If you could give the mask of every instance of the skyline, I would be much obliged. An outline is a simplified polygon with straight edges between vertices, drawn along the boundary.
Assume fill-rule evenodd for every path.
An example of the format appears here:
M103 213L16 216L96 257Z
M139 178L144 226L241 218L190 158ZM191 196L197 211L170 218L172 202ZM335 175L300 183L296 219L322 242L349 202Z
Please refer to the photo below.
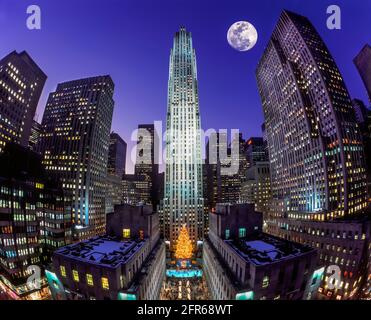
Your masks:
M137 143L129 138L140 123L151 123L155 120L161 120L165 123L169 52L174 34L179 27L180 20L192 34L198 54L198 71L200 86L200 110L202 119L201 128L229 129L239 128L245 139L251 136L261 136L260 126L263 121L262 109L255 78L255 69L282 9L292 10L309 17L324 39L335 59L352 98L359 98L367 102L366 91L353 63L353 59L370 38L364 25L371 5L360 1L349 3L339 0L337 4L342 8L342 30L327 30L326 25L326 9L330 2L326 1L322 4L304 5L298 1L284 1L272 4L269 0L249 4L234 0L235 6L222 1L211 5L190 1L180 10L176 10L176 5L166 0L158 6L147 1L125 3L114 0L109 1L110 6L102 7L97 0L89 1L89 8L81 0L75 1L71 10L72 1L52 4L42 0L38 1L42 14L42 29L33 31L27 29L25 23L27 2L3 0L0 4L1 11L8 14L0 14L0 35L6 45L0 49L1 57L14 50L26 50L48 76L37 111L40 123L48 94L55 90L58 83L95 75L110 74L116 86L114 98L115 102L112 130L120 134L130 149ZM229 46L226 36L229 26L240 20L247 20L257 28L259 36L256 46L248 52L238 52ZM132 172L134 167L130 157L126 157L128 172ZM229 109L227 120L222 111ZM347 46L342 45L343 38L347 39ZM351 37L356 29L358 37ZM63 19L63 13L68 16L68 20ZM149 51L153 59L148 59Z
M371 100L365 97L371 90L371 51L369 39L362 41L361 52L355 40L357 28L365 35L368 20L361 21L354 11L345 15L346 7L338 4L324 7L323 16L312 22L313 6L298 9L279 6L278 20L270 19L265 0L254 6L241 5L257 20L246 17L233 19L254 26L259 34L250 34L240 27L233 31L238 40L221 33L236 7L222 1L208 5L178 0L175 5L165 0L151 5L145 0L108 0L111 14L95 0L76 0L77 5L48 5L42 0L36 5L26 6L25 20L0 15L0 30L4 21L27 22L25 28L33 33L26 38L18 25L7 34L10 46L21 41L25 44L21 49L14 45L0 62L0 300L339 300L371 300L371 232ZM358 89L352 92L341 69L347 70L349 80L356 69ZM346 28L348 33L331 45L322 35L331 32L333 41ZM41 125L33 120L37 108L42 109L45 105ZM51 89L44 85L48 74L52 75L49 83L66 76ZM265 32L272 20L274 26L265 42ZM11 6L18 12L23 7L1 0ZM32 45L38 46L39 56L32 54ZM369 6L359 4L358 12L363 12ZM286 0L286 4L297 5L299 0ZM207 305L204 314L215 314ZM352 29L345 23L356 19ZM48 101L40 99L43 88ZM165 69L167 91L162 82ZM44 68L50 64L56 74ZM346 58L338 60L333 51ZM202 93L209 99L203 105ZM168 53L166 61L163 56L164 47ZM166 131L161 145L157 141Z

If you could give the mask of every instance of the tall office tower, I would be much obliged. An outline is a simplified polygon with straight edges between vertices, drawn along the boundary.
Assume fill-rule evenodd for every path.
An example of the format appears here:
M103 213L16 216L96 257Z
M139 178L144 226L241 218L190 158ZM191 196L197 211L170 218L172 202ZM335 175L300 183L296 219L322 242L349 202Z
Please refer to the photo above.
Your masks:
M124 174L122 181L122 195L123 203L127 204L136 205L142 204L146 203L143 198L144 196L147 200L149 197L148 189L150 191L149 182L143 175L139 176L132 174Z
M123 174L125 173L126 163L127 144L120 136L120 135L114 132L111 132L110 137L109 147L108 160L108 168L107 166L108 173L116 175L122 178Z
M148 204L152 204L155 209L159 202L158 195L158 172L159 168L157 158L155 152L155 145L159 147L160 140L153 124L140 124L138 127L137 144L136 155L135 174L138 178L139 181L143 181L140 190L140 198L143 203Z
M268 161L268 156L264 140L262 137L252 137L246 141L245 152L246 157L250 167L254 165L258 162L264 162Z
M370 103L371 101L371 49L370 45L366 44L360 52L354 59L354 63L363 81L367 91L368 93Z
M249 163L246 156L246 143L244 139L243 138L242 133L239 133L239 134L232 138L233 139L235 140L235 147L239 146L238 147L238 152L233 152L233 145L232 147L233 140L231 144L229 149L231 157L232 157L232 161L238 163L238 171L236 175L236 180L237 182L235 186L236 190L236 197L229 202L235 203L239 201L240 194L241 188L241 184L245 181L246 177L246 171L249 167Z
M175 35L170 57L168 89L167 124L166 147L165 194L163 203L164 207L164 235L170 242L172 250L183 225L187 227L191 240L195 242L203 238L203 214L204 206L202 184L201 132L196 61L196 56L193 47L191 33L187 32L185 28L181 28Z
M359 99L353 99L352 101L352 105L354 109L355 113L356 120L357 122L361 127L367 124L367 118L368 114L370 111L365 105L363 101Z
M241 188L240 203L250 203L255 204L255 211L263 213L265 219L265 213L268 211L270 198L271 198L270 191L270 180L269 161L259 161L247 169L246 174L246 180L242 184Z
M270 176L268 156L266 143L262 137L252 137L246 141L245 150L245 155L250 167L245 171L246 177L245 181L242 182L240 201L243 203L251 203L255 204L255 210L264 214L264 218L269 207L270 195Z
M371 133L371 111L367 108L362 100L357 99L353 99L352 104L355 112L356 120L360 128L362 135L363 143L365 151L366 162L367 178L367 185L369 201L370 203L371 191Z
M67 209L71 210L74 227L74 235L76 239L84 239L91 236L103 234L105 230L105 205L107 165L110 131L114 104L113 97L114 84L110 76L99 76L90 78L71 81L59 84L55 92L50 93L42 121L43 131L39 147L44 157L43 162L50 174L59 178L63 184L67 203Z
M227 134L223 132L216 132L211 135L206 145L206 155L207 187L207 191L208 207L211 212L216 208L216 204L220 201L221 195L221 173L222 161L220 158L222 149L227 156L228 152Z
M263 123L261 127L262 131L263 145L264 143L266 158L268 162L269 160L268 145L266 133L265 123Z
M107 174L106 187L106 205L105 209L106 213L110 213L114 211L114 206L123 203L122 184L122 180L125 170L127 144L117 133L113 132L110 135L109 149L108 156Z
M217 203L224 203L235 204L240 202L241 198L241 190L242 184L246 179L246 171L249 166L245 153L245 142L240 132L236 137L232 137L232 141L227 151L228 157L230 157L231 165L236 164L235 172L231 172L226 174L220 173L220 183L221 187L220 196Z
M0 291L4 292L11 299L25 299L30 300L45 299L50 295L44 275L44 268L51 260L51 254L56 249L70 243L71 239L71 215L64 210L64 201L63 190L58 182L49 176L43 167L41 161L41 156L24 147L14 143L8 143L0 156L0 268ZM41 284L40 288L27 287L27 279L32 273L31 265L35 265L41 268Z
M222 175L218 178L220 181L220 192L219 194L220 196L217 203L230 204L234 204L239 203L241 194L241 189L242 183L241 179L242 175L237 174L231 175L226 174L228 175ZM243 176L244 181L245 180L245 176Z
M33 120L31 129L30 134L29 141L28 145L31 150L36 151L37 149L37 144L39 141L42 131L42 125L36 121L34 120Z
M207 185L208 187L207 194L209 210L214 210L217 203L230 203L232 204L240 202L242 184L246 179L246 171L248 167L248 162L245 153L245 142L240 134L236 137L232 138L232 142L228 148L228 141L227 132L222 131L211 134L206 147L207 152L206 156L207 178Z
M343 223L346 217L353 217L363 212L366 207L366 178L364 152L359 128L357 124L349 95L336 64L323 41L308 19L292 12L283 11L257 69L257 80L264 112L270 164L272 203L267 223L269 232L298 242L307 243L320 249L320 264L327 266L334 263L339 265L346 276L352 274L351 279L344 279L342 288L336 291L326 288L319 288L328 297L340 299L353 297L358 286L355 280L361 267L365 232L361 222ZM354 256L356 250L358 255Z
M24 51L20 53L14 51L0 60L0 153L4 148L6 142L11 141L21 144L23 146L28 146L32 123L40 96L47 77L41 69L36 64L28 54Z

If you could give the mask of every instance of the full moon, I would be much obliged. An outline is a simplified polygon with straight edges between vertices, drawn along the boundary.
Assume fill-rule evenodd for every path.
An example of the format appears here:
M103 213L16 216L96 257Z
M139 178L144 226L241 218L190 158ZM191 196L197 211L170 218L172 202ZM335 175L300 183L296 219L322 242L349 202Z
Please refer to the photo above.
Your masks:
M227 35L227 39L230 46L239 51L247 51L253 48L257 42L258 36L257 30L255 28L252 24L246 21L238 21L233 24L229 29Z

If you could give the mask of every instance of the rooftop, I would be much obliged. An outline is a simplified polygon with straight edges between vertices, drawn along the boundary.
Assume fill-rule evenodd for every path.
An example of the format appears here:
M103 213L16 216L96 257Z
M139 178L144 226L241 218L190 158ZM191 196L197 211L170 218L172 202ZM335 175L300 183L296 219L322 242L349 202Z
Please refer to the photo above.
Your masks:
M310 247L282 239L277 238L266 234L261 234L252 238L247 238L235 240L223 240L228 245L247 262L257 265L262 265L280 261L296 257L315 250Z
M132 240L120 241L113 237L105 236L101 236L99 237L95 237L88 240L66 246L55 251L55 255L74 260L92 264L103 265L114 268L128 262L134 254L140 250L146 242L146 240Z

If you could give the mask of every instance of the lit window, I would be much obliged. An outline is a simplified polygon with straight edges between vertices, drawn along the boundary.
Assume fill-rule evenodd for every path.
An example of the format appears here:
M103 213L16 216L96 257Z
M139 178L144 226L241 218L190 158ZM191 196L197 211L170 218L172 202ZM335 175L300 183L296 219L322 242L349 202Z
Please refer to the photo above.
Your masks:
M263 279L262 284L262 288L267 288L269 285L269 277L267 276L266 275Z
M76 282L79 282L79 275L77 270L73 270L72 272L73 276L73 280Z
M61 265L60 268L60 272L63 277L66 277L66 271L65 266Z
M123 229L123 238L130 238L130 229Z
M44 184L40 183L36 183L36 188L39 189L44 189Z
M239 228L239 237L241 238L246 237L246 228Z
M86 274L86 277L87 283L89 286L93 286L94 285L93 278L91 274Z
M225 239L229 239L230 235L230 231L231 230L227 229L225 231Z
M102 288L108 290L109 290L109 285L108 278L104 277L101 278L102 284Z

